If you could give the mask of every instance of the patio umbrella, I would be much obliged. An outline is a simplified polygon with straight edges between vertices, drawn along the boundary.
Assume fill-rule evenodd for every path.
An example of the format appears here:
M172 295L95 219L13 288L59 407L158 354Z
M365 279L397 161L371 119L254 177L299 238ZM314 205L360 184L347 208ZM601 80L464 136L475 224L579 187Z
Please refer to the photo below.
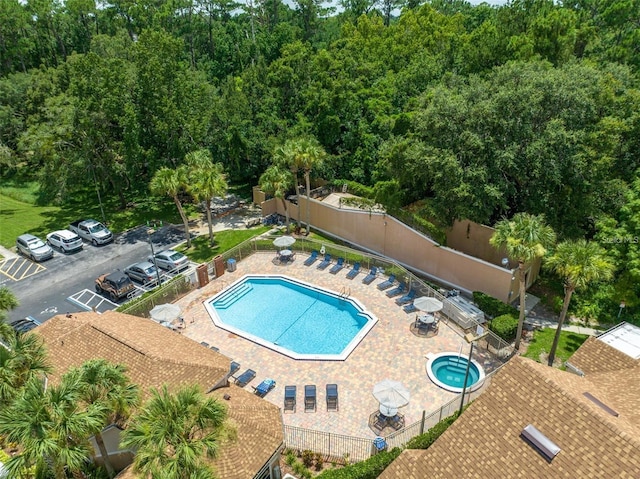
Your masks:
M277 247L288 247L292 245L296 242L296 239L290 236L283 236L276 238L273 242L273 244Z
M410 400L410 393L404 385L397 381L386 379L375 385L373 389L373 395L384 407L396 409L407 405Z
M168 303L166 304L161 304L156 306L150 311L150 315L152 319L158 322L171 322L180 317L181 313L181 308L177 305Z
M435 298L431 297L427 297L423 296L414 300L413 305L418 309L425 312L431 313L439 311L443 309L443 303Z

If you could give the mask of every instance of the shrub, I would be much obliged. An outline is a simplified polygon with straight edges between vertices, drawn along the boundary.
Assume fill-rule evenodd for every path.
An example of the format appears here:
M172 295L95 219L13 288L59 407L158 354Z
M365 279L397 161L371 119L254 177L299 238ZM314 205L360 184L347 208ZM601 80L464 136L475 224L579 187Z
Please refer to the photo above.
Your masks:
M296 463L297 459L295 455L292 451L288 451L285 456L285 463L291 467Z
M333 186L340 188L346 184L349 192L357 196L365 198L373 199L375 197L373 188L354 181L337 179L332 182Z
M458 413L457 413L444 419L431 428L425 433L415 437L406 444L406 449L428 449L438 438L458 417Z
M376 479L384 470L401 452L401 448L395 448L390 451L384 451L377 454L366 460L346 466L340 469L327 469L317 476L317 479Z
M313 466L312 465L314 460L314 454L312 451L308 450L304 450L302 453L302 462L306 468Z
M509 342L515 339L517 333L518 323L518 318L517 318L510 314L506 314L494 318L491 322L489 329L504 340Z
M482 292L477 291L472 293L474 301L485 314L493 318L504 315L509 315L518 316L518 310L514 307Z
M322 455L323 454L317 453L315 455L315 467L316 471L321 471L323 467L324 463L324 459Z

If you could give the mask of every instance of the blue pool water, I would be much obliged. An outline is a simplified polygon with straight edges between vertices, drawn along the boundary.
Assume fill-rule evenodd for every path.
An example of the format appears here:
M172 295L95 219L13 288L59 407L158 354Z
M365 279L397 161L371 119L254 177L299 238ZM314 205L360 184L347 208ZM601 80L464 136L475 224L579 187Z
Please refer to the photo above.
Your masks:
M429 376L435 383L444 388L453 392L462 392L468 360L468 359L455 354L442 353L429 360L427 364L427 371ZM484 372L480 366L474 361L472 361L468 373L466 388L472 390L481 385L484 378Z
M318 359L344 359L340 355L348 354L375 322L362 306L355 301L290 278L279 276L247 276L210 300L207 307L217 325L284 353L298 357L312 356Z

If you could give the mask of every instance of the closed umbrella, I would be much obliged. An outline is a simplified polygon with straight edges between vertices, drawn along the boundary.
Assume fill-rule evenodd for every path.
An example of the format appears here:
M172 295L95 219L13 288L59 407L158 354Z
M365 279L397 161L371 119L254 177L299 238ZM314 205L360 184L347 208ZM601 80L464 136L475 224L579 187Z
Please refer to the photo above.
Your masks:
M375 385L373 389L373 395L381 404L387 408L391 408L396 409L407 405L410 400L410 393L404 385L397 381L387 379Z
M150 315L152 319L158 322L171 322L179 318L181 314L181 308L177 305L169 303L155 306L150 312Z
M288 247L292 245L296 242L296 239L290 236L283 236L276 238L273 242L273 244L277 247Z
M443 309L443 303L435 298L431 297L427 297L423 296L414 300L413 305L418 309L425 312L429 313L433 313L439 311Z

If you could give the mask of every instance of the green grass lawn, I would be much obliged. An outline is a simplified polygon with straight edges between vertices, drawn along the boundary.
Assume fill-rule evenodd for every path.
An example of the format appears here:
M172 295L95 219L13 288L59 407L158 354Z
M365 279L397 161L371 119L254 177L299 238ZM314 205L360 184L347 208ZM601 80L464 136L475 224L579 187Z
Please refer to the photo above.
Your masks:
M208 234L204 234L192 240L192 244L191 248L186 248L186 242L175 249L187 255L191 261L198 263L208 262L216 256L229 250L241 243L249 239L269 231L270 227L266 226L259 226L259 227L243 230L227 230L214 233L214 245L210 246Z
M42 239L48 233L54 229L50 227L50 219L56 217L60 212L60 208L49 206L44 207L22 202L5 195L0 194L0 244L7 248L13 247L18 236L25 233L31 233L40 236Z
M535 331L532 339L524 356L534 360L540 363L540 354L543 352L548 353L552 345L556 330L555 328L546 328ZM587 335L564 331L562 331L556 353L556 358L565 361L577 350L588 337Z

